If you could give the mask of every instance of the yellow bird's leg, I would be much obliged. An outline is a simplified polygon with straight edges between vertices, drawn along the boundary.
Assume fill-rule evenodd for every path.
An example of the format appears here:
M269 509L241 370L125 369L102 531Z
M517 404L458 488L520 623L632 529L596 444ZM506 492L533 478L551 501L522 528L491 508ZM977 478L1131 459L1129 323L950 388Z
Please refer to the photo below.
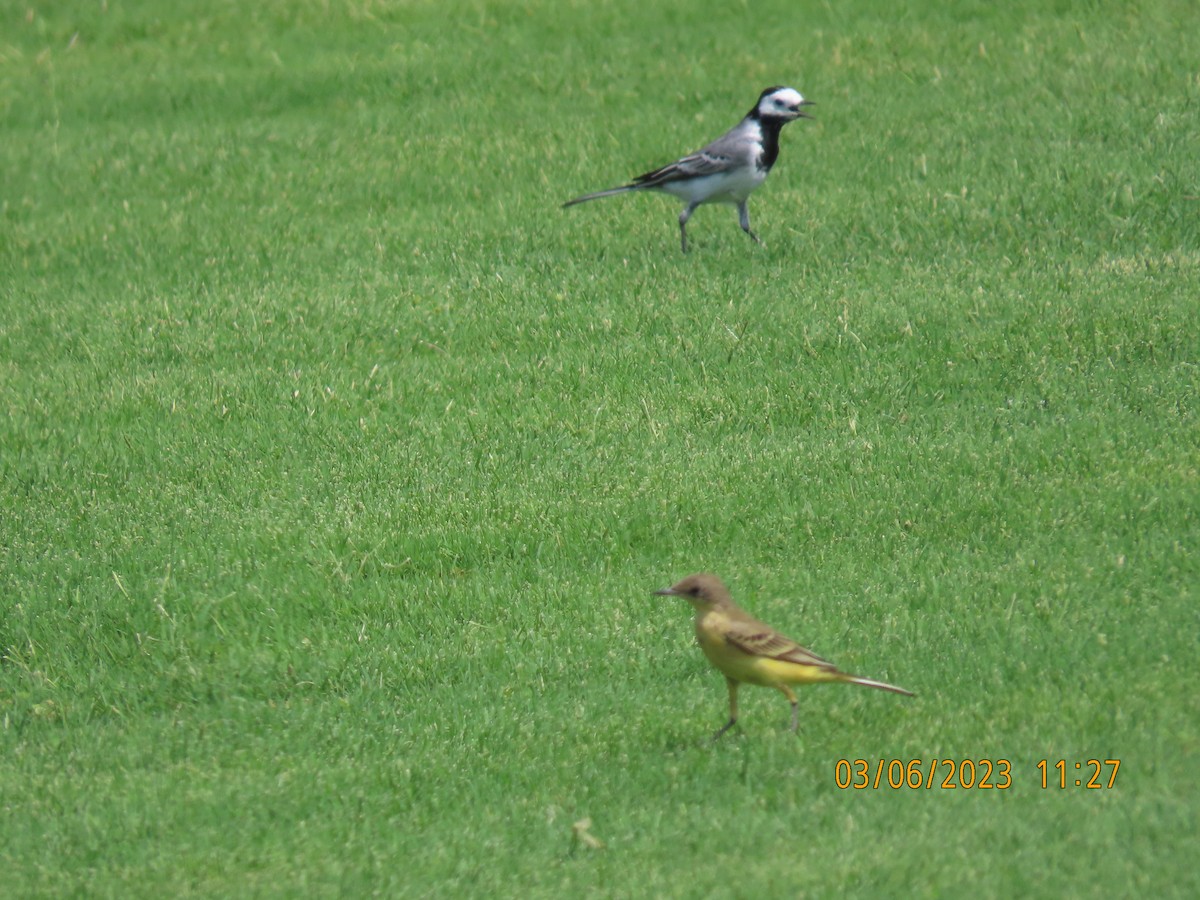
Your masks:
M787 698L791 705L791 720L790 729L793 733L798 732L798 702L795 693L791 690L789 686L781 684L776 686Z
M737 706L737 695L739 682L734 679L726 676L729 699L730 717L726 724L719 729L713 736L713 740L718 739L731 728L735 725L737 718L738 711Z

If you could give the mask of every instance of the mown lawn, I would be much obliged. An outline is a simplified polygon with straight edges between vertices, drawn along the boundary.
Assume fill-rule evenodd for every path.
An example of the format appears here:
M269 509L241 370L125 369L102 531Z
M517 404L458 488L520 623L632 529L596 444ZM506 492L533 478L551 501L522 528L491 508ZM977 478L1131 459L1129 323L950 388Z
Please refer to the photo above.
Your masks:
M1200 30L1192 4L796 4L470 3L108 3L0 4L0 783L0 893L16 896L1195 896L1200 710L1190 678L1200 618L1200 226ZM798 739L778 693L745 689L739 730L710 744L726 713L724 684L693 645L688 607L650 593L697 569L718 572L748 609L850 670L911 688L915 699L838 686L804 691ZM815 119L787 127L778 166L750 206L763 248L746 239L729 207L701 207L680 255L674 200L631 195L563 211L563 200L620 182L715 138L771 84L792 84L817 102ZM1008 787L934 788L838 787L838 761L1009 761ZM1120 761L1112 788L1075 787L1088 759Z

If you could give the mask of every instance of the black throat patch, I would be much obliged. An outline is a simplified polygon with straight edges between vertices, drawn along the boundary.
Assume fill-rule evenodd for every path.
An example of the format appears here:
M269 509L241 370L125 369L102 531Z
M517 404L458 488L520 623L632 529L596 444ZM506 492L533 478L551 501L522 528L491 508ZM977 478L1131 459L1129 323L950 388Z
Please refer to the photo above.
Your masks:
M762 134L763 151L758 164L759 168L765 172L769 171L776 161L779 154L779 138L782 127L786 122L780 119L756 117Z

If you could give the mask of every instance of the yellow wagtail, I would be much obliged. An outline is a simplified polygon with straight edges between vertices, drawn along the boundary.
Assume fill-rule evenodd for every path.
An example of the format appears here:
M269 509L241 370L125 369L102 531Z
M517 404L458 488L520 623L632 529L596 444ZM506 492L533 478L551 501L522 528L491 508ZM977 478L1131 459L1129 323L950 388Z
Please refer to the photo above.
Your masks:
M710 662L725 675L728 687L730 719L713 737L720 737L737 722L737 692L740 684L745 683L771 687L781 691L791 703L791 731L798 731L798 703L790 685L829 682L858 684L910 696L915 696L903 688L840 671L833 665L747 613L735 604L726 586L714 574L701 573L688 576L671 587L655 591L657 595L678 596L688 600L696 609L695 626L697 641Z

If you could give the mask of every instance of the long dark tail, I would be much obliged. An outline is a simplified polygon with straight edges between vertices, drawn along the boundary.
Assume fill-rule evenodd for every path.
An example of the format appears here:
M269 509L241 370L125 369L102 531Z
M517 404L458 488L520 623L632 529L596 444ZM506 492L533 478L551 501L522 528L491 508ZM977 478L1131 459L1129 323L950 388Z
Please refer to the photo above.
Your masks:
M563 208L598 199L640 189L642 185L634 184L630 184L584 195L570 200L563 204Z

